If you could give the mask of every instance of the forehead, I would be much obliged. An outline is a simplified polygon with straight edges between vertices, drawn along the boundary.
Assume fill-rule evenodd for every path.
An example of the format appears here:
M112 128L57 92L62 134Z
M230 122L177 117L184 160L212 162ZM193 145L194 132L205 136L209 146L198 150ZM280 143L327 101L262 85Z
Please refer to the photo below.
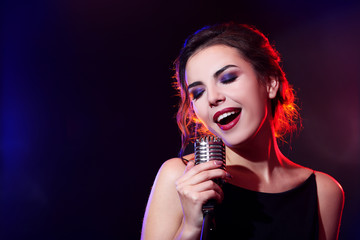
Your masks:
M201 79L211 77L217 71L223 67L227 65L234 65L239 66L248 65L250 64L246 61L244 59L236 48L231 47L224 45L215 45L204 48L198 51L190 57L186 65L185 70L185 76L187 83L195 81L201 81Z

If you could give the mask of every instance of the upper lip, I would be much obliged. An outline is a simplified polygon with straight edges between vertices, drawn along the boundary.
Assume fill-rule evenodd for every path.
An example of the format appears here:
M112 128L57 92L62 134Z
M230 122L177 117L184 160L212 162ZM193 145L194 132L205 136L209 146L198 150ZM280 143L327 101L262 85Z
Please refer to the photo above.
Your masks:
M216 123L218 123L218 119L222 114L235 111L237 112L241 111L241 108L229 107L230 108L226 108L219 111L215 113L213 117L213 121Z

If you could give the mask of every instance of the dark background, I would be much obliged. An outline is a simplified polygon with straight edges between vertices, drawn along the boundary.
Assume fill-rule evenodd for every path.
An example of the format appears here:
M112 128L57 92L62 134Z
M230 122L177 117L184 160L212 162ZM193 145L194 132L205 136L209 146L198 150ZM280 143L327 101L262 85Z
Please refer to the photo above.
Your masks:
M158 169L166 159L176 156L180 146L180 138L174 118L177 99L171 86L172 64L187 36L205 25L231 20L255 25L266 34L282 55L284 69L298 93L304 128L300 135L292 140L290 151L288 145L283 145L284 153L297 163L328 173L337 179L343 186L346 196L340 239L360 239L360 194L359 190L360 182L360 103L359 99L360 61L360 4L355 1L226 1L104 0L49 0L27 1L7 0L1 2L1 86L0 239L139 239L143 215L152 183Z

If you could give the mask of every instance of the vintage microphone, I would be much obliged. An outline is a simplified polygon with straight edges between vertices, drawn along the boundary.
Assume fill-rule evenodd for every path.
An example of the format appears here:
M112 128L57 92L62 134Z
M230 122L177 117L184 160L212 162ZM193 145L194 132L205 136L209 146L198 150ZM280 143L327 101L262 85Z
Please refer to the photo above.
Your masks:
M217 137L208 135L210 136L206 136L196 139L194 144L195 158L195 165L206 162L216 160L223 162L221 168L225 170L225 146L221 139ZM211 239L211 235L214 233L215 227L215 220L214 216L215 212L215 207L216 203L214 199L210 199L209 201L204 204L202 209L203 213L203 222L201 234L201 240L206 240ZM222 178L213 180L221 187L223 182Z

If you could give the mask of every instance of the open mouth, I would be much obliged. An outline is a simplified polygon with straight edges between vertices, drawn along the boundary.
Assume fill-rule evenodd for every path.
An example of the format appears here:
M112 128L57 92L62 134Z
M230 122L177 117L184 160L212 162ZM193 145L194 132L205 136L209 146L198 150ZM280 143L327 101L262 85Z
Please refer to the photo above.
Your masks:
M238 121L239 121L241 112L241 108L228 108L218 112L214 115L214 122L217 123L219 127L223 130L228 130L235 126Z
M221 125L225 125L231 122L232 121L240 114L241 110L239 111L233 111L225 113L219 116L217 120L217 123Z

